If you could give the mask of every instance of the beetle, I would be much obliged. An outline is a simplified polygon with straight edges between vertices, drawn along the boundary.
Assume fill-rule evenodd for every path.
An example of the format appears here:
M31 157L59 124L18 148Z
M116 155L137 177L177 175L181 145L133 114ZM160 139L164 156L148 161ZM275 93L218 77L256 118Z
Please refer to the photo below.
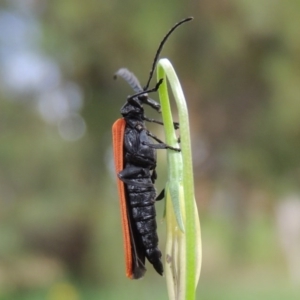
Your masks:
M164 189L157 197L154 183L157 178L156 167L156 149L170 149L178 152L181 149L170 147L146 129L145 121L153 122L163 125L162 122L152 119L147 118L144 113L144 109L143 104L148 105L160 113L160 104L147 95L158 90L162 80L161 78L153 89L149 89L150 82L152 78L159 56L164 44L170 35L177 27L193 18L186 18L173 26L162 40L157 50L146 86L143 88L134 74L124 68L119 69L115 74L115 78L119 76L126 80L133 89L135 94L128 97L126 102L121 109L121 113L123 117L119 119L114 123L112 128L114 157L121 211L123 235L125 252L126 276L132 279L138 279L144 276L146 271L145 264L145 258L151 263L158 274L163 275L163 265L161 261L161 252L158 248L158 238L156 230L157 226L156 221L155 201L160 200L164 198ZM174 127L178 128L178 123L174 123ZM152 143L154 139L158 143Z

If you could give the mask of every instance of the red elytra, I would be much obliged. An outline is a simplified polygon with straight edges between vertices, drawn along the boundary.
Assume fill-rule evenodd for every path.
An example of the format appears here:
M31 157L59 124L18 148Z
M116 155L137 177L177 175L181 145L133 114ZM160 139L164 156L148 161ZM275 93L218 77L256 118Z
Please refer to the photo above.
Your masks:
M131 246L131 239L127 209L125 190L124 183L117 177L117 183L120 202L121 213L121 217L124 245L125 260L126 274L127 277L133 279L133 256ZM124 136L126 123L124 119L118 119L113 125L112 129L113 141L113 149L114 155L115 169L117 174L124 169L124 157L123 153L124 145Z

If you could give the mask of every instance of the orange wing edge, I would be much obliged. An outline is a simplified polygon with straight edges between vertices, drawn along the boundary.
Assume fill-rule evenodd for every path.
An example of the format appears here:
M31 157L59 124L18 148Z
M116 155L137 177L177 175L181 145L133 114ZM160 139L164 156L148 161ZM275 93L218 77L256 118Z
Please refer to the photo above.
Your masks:
M131 279L133 278L133 258L131 246L131 239L127 209L125 190L124 184L117 176L117 183L120 203L122 228L124 245L125 263L126 272L126 276ZM124 119L120 118L113 125L112 129L113 143L113 149L115 166L116 174L117 174L124 169L124 136L126 123Z

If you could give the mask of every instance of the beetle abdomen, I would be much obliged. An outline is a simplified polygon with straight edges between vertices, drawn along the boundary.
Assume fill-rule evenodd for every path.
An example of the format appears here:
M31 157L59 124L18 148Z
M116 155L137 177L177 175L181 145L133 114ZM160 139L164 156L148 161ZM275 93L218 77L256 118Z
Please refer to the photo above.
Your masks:
M156 218L156 211L154 206L156 195L155 189L153 187L152 191L142 192L141 189L136 187L136 188L128 192L128 202L131 220L132 220L132 225L139 234L138 236L140 243L143 247L145 251L145 254L148 260L154 267L157 272L162 275L163 273L163 266L161 260L162 253L158 248L158 236L156 231L157 227ZM134 187L129 185L129 187Z

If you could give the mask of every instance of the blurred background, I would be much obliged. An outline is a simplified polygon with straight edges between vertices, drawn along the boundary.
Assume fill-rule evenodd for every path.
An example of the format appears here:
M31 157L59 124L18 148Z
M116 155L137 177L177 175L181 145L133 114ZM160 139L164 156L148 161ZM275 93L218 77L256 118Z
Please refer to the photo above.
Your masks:
M111 126L120 115L119 111L131 89L124 81L112 79L114 72L121 67L129 67L145 85L158 43L172 25L183 18L192 15L195 21L184 25L171 36L162 53L171 60L181 81L188 103L191 124L196 196L201 220L203 243L203 266L196 299L248 299L300 299L300 34L299 1L215 0L190 1L154 0L150 1L36 0L1 0L0 5L0 299L92 300L97 299L167 299L165 280L157 275L149 265L145 279L132 282L125 277L119 208L111 145ZM159 226L160 248L164 248L165 225L163 219L163 203L157 203L157 217ZM158 157L159 169L158 191L163 187L166 179L165 154L162 150ZM148 128L163 139L162 127L150 124ZM146 110L149 117L158 117L150 110Z

